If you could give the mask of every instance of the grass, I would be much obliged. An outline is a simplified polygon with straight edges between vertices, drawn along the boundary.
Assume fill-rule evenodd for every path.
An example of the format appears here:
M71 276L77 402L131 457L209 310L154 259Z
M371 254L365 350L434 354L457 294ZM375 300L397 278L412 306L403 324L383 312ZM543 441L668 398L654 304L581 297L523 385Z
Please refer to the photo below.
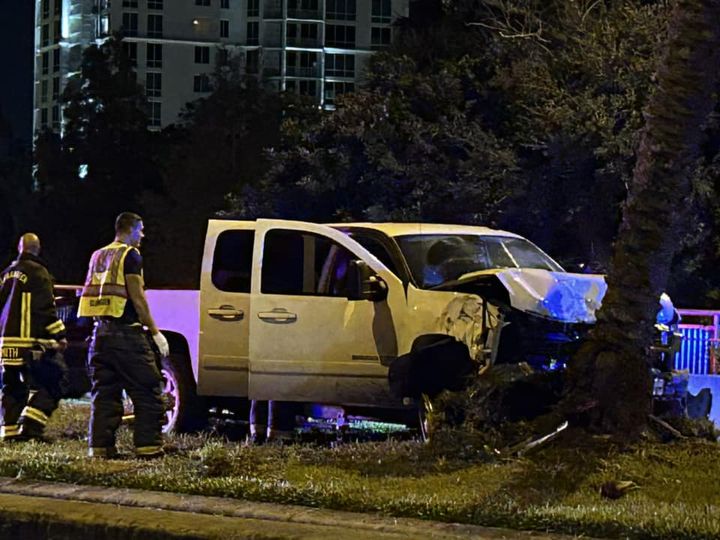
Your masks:
M347 443L328 448L311 445L249 447L208 434L172 437L183 452L151 463L135 460L99 461L86 459L87 406L62 406L53 417L47 433L59 439L55 444L30 443L0 446L0 475L105 486L160 490L357 511L379 512L388 515L605 537L630 538L720 538L720 445L698 439L666 444L648 442L622 449L604 439L559 440L524 457L475 464L438 454L419 442L390 440L383 442ZM632 480L640 487L615 501L601 497L598 489L605 481ZM131 451L130 430L122 427L119 440L120 450Z

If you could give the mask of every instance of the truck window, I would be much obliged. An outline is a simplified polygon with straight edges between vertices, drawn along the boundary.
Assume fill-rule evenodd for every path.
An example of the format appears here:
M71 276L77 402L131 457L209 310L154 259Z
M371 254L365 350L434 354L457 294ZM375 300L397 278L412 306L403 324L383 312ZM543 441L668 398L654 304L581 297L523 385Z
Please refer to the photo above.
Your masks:
M374 255L392 272L397 276L400 276L395 263L387 249L382 244L379 240L368 236L363 236L352 232L351 237L357 242Z
M250 293L250 286L254 237L254 230L226 230L219 234L214 251L212 272L211 276L213 284L220 290L228 292Z
M306 295L348 297L349 273L350 262L357 257L340 245L324 237L298 231L284 230L271 230L266 234L263 252L261 287L261 292L265 294Z

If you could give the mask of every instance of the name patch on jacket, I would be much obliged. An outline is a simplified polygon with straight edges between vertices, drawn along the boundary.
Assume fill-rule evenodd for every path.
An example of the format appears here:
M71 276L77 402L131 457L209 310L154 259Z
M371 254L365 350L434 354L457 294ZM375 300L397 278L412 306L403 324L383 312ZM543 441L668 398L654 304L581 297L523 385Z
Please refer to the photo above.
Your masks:
M9 272L2 277L2 283L4 284L7 280L12 279L16 279L25 284L28 280L28 276L23 272L16 270Z
M2 347L2 353L1 351L2 358L7 359L13 359L21 357L19 348L15 347Z
M111 304L111 299L109 298L100 298L98 299L90 299L89 303L91 307L103 306L107 306Z

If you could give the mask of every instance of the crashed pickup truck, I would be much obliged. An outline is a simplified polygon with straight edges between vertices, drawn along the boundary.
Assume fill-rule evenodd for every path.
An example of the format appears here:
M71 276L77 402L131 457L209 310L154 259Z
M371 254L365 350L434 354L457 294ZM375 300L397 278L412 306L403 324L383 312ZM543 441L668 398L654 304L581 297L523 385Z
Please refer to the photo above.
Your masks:
M555 369L565 362L594 321L607 285L601 275L569 274L538 247L519 235L483 227L404 223L348 223L329 225L292 221L260 219L256 221L211 220L207 228L199 290L148 290L147 295L156 322L170 342L171 356L162 362L173 408L168 413L168 428L181 431L197 427L208 410L252 399L263 399L396 409L404 407L402 397L391 391L387 372L395 360L420 344L451 336L467 347L470 359L479 365L523 361L540 369ZM72 292L69 288L59 303L66 320L74 318Z

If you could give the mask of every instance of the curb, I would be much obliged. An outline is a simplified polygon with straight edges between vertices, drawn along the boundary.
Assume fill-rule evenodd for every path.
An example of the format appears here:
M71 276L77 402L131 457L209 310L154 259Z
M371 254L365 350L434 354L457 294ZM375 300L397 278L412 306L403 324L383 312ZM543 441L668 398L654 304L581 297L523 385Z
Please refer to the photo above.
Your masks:
M344 540L418 538L499 540L504 539L564 540L575 537L548 533L521 531L375 515L269 503L257 503L232 499L140 490L82 486L52 482L28 481L0 477L0 538L12 531L15 537L66 539L101 538L109 540L135 538L169 539L188 538L224 540L246 538L309 539L340 538Z

